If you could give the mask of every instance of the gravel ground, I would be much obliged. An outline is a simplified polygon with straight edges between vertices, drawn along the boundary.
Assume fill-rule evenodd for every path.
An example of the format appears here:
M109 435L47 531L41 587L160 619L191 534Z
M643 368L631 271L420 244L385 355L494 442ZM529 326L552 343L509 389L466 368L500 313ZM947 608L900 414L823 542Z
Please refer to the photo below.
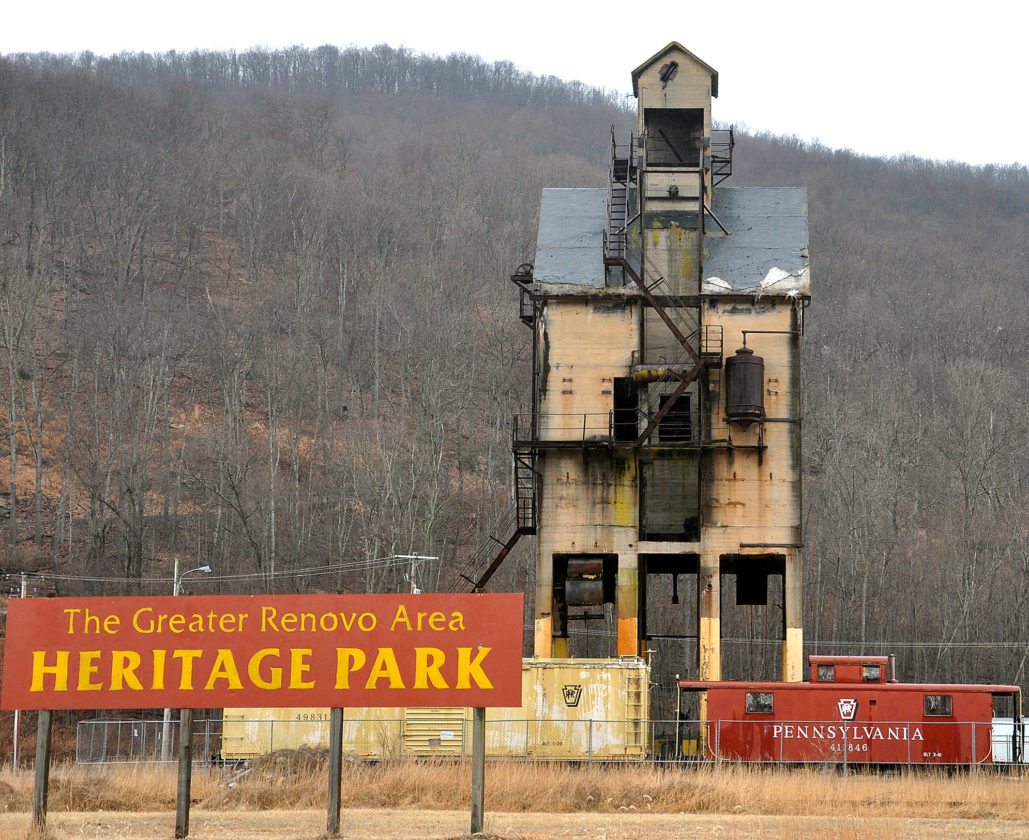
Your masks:
M833 840L908 840L912 838L1029 838L1029 821L977 820L936 820L863 817L834 818L737 815L679 815L624 813L612 814L486 813L487 836L496 840L540 840L554 838L604 840L706 838L722 840L829 838ZM317 840L324 836L325 813L318 811L208 812L195 810L191 818L191 838L198 840ZM343 813L343 837L355 840L451 840L468 836L469 814L461 811L397 811L352 809ZM52 813L46 837L58 840L89 838L131 838L135 840L171 840L175 821L172 813L71 813ZM0 838L30 838L28 814L0 813Z

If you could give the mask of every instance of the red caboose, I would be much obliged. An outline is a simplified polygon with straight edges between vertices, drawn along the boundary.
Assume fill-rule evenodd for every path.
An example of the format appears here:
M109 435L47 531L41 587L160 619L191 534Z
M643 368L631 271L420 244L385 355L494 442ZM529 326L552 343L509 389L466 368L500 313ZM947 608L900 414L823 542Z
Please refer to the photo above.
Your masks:
M994 711L996 702L1010 703L1015 733L1022 733L1020 687L1004 685L904 684L895 681L893 656L810 656L810 682L680 681L680 689L706 695L706 713L701 736L706 757L748 761L813 762L834 761L879 764L950 764L989 763L994 762ZM1017 762L1022 760L1022 739L1013 736L1010 750L1003 751Z

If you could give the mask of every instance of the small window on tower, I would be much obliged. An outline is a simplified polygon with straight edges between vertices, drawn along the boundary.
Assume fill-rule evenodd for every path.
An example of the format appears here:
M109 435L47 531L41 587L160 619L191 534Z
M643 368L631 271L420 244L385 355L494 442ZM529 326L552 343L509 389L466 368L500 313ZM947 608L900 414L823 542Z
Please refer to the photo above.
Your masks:
M952 696L948 695L926 695L924 707L926 716L952 716Z
M748 692L746 695L746 712L749 714L773 714L773 694L770 692Z
M817 667L817 680L821 682L831 682L835 681L835 666L831 664L819 664Z
M863 682L880 682L882 675L882 666L877 664L875 665L863 665Z

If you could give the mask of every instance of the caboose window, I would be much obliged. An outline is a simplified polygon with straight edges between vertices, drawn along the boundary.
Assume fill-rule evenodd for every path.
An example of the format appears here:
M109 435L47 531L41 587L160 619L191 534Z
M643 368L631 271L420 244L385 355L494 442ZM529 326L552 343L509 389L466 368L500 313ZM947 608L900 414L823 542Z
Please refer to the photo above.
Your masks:
M746 713L773 714L773 694L770 692L748 692L746 695Z
M882 674L882 666L877 664L873 665L863 665L863 680L866 682L880 682Z
M835 681L835 666L831 664L819 664L817 667L817 681Z
M925 716L950 716L953 714L952 709L952 696L948 695L925 695Z

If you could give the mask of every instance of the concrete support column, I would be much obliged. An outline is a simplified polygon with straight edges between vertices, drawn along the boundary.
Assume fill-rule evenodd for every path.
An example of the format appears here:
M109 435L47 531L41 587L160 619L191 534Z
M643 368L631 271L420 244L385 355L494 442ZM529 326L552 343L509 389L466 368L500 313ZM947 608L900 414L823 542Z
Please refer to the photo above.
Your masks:
M552 630L552 615L542 616L538 614L535 620L534 643L534 656L541 658L553 658L554 652ZM543 596L549 598L551 592L547 589ZM537 588L537 599L541 598L541 591Z
M702 555L700 563L699 577L698 644L699 651L698 680L717 680L721 678L720 621L720 559L717 555L713 556Z
M553 553L544 533L537 536L534 635L533 654L539 658L550 658L554 656L553 623Z
M639 654L638 616L639 599L638 580L638 563L636 554L620 554L618 560L617 586L616 595L617 629L617 656L634 656Z
M800 549L793 549L787 553L785 569L784 586L785 635L782 652L783 680L793 682L804 681L803 630L803 576L802 555Z

